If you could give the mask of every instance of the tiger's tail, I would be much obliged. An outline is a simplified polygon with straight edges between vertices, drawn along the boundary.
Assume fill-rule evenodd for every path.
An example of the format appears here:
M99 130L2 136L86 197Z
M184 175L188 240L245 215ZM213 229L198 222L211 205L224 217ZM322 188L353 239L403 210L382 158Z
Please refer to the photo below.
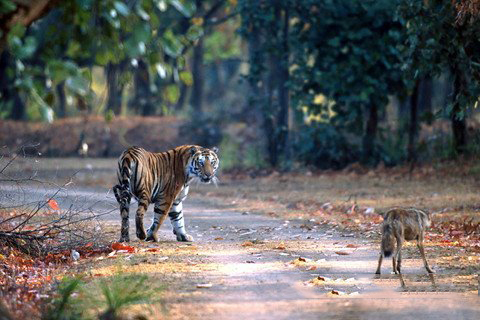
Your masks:
M112 188L117 201L120 205L124 205L130 202L132 196L130 191L131 169L131 160L128 158L122 156L119 160L118 165L117 178L118 176L119 183Z

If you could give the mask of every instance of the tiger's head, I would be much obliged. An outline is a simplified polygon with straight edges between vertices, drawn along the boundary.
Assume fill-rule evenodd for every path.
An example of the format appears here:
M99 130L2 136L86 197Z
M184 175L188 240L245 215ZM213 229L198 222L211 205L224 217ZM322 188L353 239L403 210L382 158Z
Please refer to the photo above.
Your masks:
M215 147L211 149L199 147L193 147L190 149L191 155L191 159L189 163L189 175L195 177L200 181L207 184L213 181L215 184L217 179L215 175L219 165L218 148Z

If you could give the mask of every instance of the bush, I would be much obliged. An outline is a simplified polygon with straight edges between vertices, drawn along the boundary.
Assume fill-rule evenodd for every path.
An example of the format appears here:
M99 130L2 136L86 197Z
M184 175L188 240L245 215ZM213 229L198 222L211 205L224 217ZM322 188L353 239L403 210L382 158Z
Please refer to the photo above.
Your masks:
M310 125L305 125L301 127L293 143L293 148L296 159L308 165L313 165L318 168L323 169L340 169L346 166L350 163L358 161L361 155L358 145L353 137L349 141L346 136L341 133L338 129L331 125L324 123L313 123Z

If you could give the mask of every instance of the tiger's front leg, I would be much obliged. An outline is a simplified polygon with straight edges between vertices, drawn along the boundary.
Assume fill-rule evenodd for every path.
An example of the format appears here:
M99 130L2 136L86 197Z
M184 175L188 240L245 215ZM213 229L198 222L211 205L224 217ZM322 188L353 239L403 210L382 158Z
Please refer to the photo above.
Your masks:
M184 218L183 213L183 208L182 201L178 203L173 205L171 211L170 209L169 215L172 225L173 229L173 233L176 235L177 241L187 242L191 242L194 240L192 236L186 233Z

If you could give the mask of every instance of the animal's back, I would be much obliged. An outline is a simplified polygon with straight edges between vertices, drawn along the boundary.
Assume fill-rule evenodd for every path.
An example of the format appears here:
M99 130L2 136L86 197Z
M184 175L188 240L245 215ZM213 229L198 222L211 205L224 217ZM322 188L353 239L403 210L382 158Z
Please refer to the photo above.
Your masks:
M150 183L151 170L148 165L151 161L152 154L144 149L139 147L133 146L124 151L118 160L118 165L117 176L119 183L123 189L128 189L132 195L138 197L140 189L149 189L148 186Z
M390 225L394 228L394 232L399 236L403 236L406 241L415 240L424 229L429 226L430 222L430 218L428 214L420 209L414 208L393 208L386 213L384 217L385 223Z

